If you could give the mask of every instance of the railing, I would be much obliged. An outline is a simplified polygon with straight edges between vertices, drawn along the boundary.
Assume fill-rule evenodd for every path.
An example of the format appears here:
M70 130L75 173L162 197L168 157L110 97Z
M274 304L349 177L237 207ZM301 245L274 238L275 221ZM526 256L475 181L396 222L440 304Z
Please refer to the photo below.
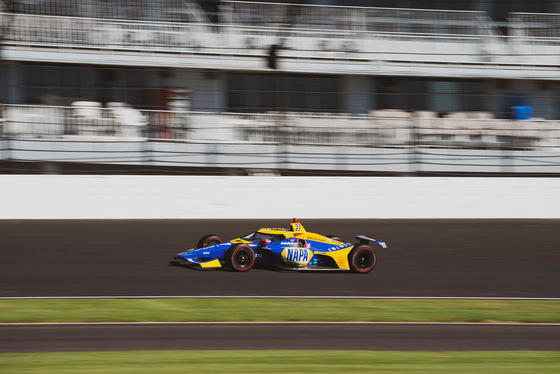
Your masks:
M117 105L96 110L82 108L8 105L2 107L3 116L0 122L0 160L38 162L68 162L81 164L191 167L284 170L300 173L319 171L324 173L371 172L408 173L412 172L525 173L560 174L560 122L533 120L513 121L490 119L487 113L457 113L455 118L437 118L423 112L411 113L387 110L360 116L290 113L245 114L159 111L141 111Z
M440 118L433 112L409 112L394 110L373 111L368 115L351 116L340 114L329 114L281 112L250 114L138 110L120 103L109 103L108 108L75 105L71 107L18 105L2 105L1 134L10 137L55 137L59 138L96 137L121 140L142 138L187 141L266 143L297 145L344 145L352 147L416 147L475 149L497 149L508 148L532 150L560 149L560 121L530 120L515 121L493 119L491 114L486 112L460 112L451 114L446 118Z
M203 43L204 38L197 34L206 30L204 24L192 23L193 24L162 22L127 21L94 18L27 15L13 15L11 25L5 37L5 43L12 43L19 46L32 45L70 47L95 47L101 49L127 49L140 51L144 49L154 50L159 48L167 51L175 49L186 51L196 48ZM212 40L206 40L208 44L213 45Z
M394 8L348 7L266 3L243 2L237 1L222 1L221 6L221 13L226 22L240 26L268 27L273 28L291 28L309 30L317 30L371 32L388 32L422 34L463 35L498 35L499 31L495 28L480 26L491 22L484 12L466 11L431 10Z
M558 64L558 60L560 43L560 14L517 13L510 13L508 20L509 46L513 61L518 61L524 63L532 62L534 65L555 66Z
M515 13L510 13L508 21L512 26L511 29L511 34L518 36L523 36L529 38L547 39L548 38L560 38L560 14L526 13Z
M94 48L107 51L107 60L113 58L113 50L122 50L138 52L212 53L216 55L259 56L267 55L270 44L280 44L279 56L296 58L309 57L320 57L334 60L343 59L378 60L382 59L391 60L470 62L486 61L488 55L499 54L505 49L503 37L490 37L486 35L427 34L371 31L282 29L239 25L130 21L75 17L63 17L14 14L3 43L20 48L47 47ZM217 58L214 63L232 65L224 59Z
M21 48L47 47L94 48L107 51L107 59L112 58L113 51L199 53L216 55L214 68L223 68L231 63L219 56L234 55L238 57L265 56L271 44L280 45L279 56L289 58L322 58L334 61L351 59L362 62L391 61L469 63L494 62L499 63L549 66L556 64L555 56L559 53L553 48L560 44L557 24L560 16L555 14L512 13L510 20L510 37L501 35L495 24L482 12L376 8L326 7L280 4L223 2L222 18L226 22L212 23L200 16L195 17L193 22L168 22L127 19L0 13L0 21L4 30L3 45ZM98 14L94 12L65 12L69 14ZM337 65L335 73L343 71L345 67ZM372 70L370 65L361 68Z
M105 18L134 20L181 22L206 22L204 14L197 4L187 0L160 0L156 1L148 0L113 1L95 0L80 1L70 0L52 0L42 1L10 0L10 10L14 13L70 17Z

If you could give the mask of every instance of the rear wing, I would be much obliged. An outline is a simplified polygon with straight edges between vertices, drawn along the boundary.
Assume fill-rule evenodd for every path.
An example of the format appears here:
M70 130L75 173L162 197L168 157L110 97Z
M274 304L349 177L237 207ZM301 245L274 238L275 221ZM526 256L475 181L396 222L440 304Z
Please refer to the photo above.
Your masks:
M376 239L370 238L364 235L356 235L356 238L363 244L369 244L369 242L374 242L379 244L382 248L387 249L388 249L388 247L385 242L381 241Z

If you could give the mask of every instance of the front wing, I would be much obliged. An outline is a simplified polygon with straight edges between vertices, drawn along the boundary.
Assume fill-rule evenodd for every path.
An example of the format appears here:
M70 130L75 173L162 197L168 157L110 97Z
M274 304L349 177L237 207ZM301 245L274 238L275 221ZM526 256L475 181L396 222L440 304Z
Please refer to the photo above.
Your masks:
M225 253L225 248L229 247L231 243L223 243L212 248L203 248L193 249L177 254L171 263L176 265L197 267L202 268L219 268L223 266L220 261L223 257Z

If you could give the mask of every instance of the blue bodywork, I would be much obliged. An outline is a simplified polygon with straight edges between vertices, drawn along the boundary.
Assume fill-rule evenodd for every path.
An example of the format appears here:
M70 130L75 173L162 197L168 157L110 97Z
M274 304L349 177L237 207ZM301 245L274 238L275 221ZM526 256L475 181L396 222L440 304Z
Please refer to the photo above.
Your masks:
M327 252L336 251L353 246L354 244L348 243L340 244L326 243L317 241L307 240L305 246L302 247L298 245L298 238L287 238L282 240L268 240L264 241L258 240L251 242L245 244L252 248L255 254L255 265L274 265L287 266L286 262L290 263L303 264L305 261L308 266L333 266L331 258L315 254L315 251ZM186 251L176 255L174 259L183 260L194 265L208 263L217 259L221 262L225 262L225 255L227 250L236 243L234 240L210 246ZM286 250L284 258L282 255ZM306 255L311 258L306 259Z

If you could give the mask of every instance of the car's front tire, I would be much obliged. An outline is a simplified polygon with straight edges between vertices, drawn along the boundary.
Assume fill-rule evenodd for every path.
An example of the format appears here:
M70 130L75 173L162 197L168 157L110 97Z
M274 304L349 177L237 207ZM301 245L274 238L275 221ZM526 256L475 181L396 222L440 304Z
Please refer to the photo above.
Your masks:
M252 248L245 244L235 244L226 251L225 258L227 265L231 270L240 272L244 272L249 270L253 266L255 259L255 254Z
M351 271L357 273L367 273L375 267L376 263L376 256L372 248L366 245L362 244L356 244L348 256L348 260L349 266Z
M196 248L201 248L213 245L219 244L223 242L218 236L212 234L202 237L198 242Z

